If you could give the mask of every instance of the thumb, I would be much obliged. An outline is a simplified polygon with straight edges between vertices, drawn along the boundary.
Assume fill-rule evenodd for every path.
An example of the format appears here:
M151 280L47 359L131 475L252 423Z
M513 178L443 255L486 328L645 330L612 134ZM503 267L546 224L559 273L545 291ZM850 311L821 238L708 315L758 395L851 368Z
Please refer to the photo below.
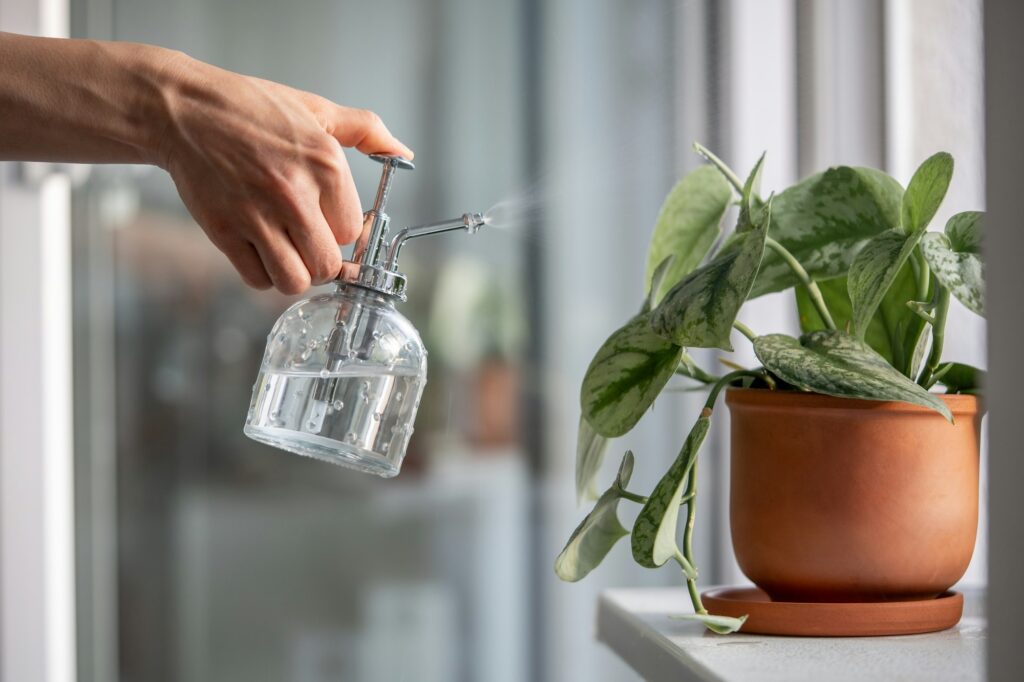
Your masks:
M411 160L415 153L392 135L377 114L369 110L338 106L337 105L329 131L343 147L353 147L366 154L376 153L380 154L399 155Z

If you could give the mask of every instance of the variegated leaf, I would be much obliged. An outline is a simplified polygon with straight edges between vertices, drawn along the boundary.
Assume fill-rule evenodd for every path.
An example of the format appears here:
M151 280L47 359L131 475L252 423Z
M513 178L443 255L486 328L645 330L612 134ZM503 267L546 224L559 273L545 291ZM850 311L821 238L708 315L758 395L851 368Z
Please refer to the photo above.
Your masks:
M584 500L592 500L597 498L597 491L595 485L595 479L602 463L608 443L608 439L598 434L581 414L578 428L575 479L576 484L577 504Z
M796 257L814 280L826 280L845 275L857 251L871 237L899 224L902 187L885 173L869 168L839 166L811 176L777 195L773 201L771 235ZM800 281L782 258L769 249L764 255L757 278L750 293L750 299L794 286ZM737 247L737 236L732 236L716 258L724 257Z
M660 480L646 502L636 520L631 536L632 553L636 562L645 567L654 568L662 565L670 558L682 556L676 543L676 532L680 502L687 475L691 470L710 425L711 410L705 409L689 434L675 461ZM695 573L690 566L688 577L695 578ZM685 560L680 563L687 570Z
M617 516L617 509L622 491L628 483L632 473L634 461L632 452L627 451L622 460L615 482L606 492L602 494L591 511L574 531L564 548L555 560L555 571L559 578L565 581L574 582L583 578L601 562L618 540L629 533L620 523Z
M737 226L733 249L690 274L669 291L652 314L652 326L657 334L684 347L709 347L733 350L729 338L732 327L740 308L747 299L765 251L765 241L769 227L772 203L770 198L756 217L756 224L745 225L742 221L745 214L741 211L741 224Z
M909 377L915 376L921 359L926 322L907 307L907 302L913 300L918 296L916 280L912 266L908 263L903 266L867 327L864 340L900 372ZM852 309L846 276L816 283L837 327L842 331L852 327ZM804 286L794 287L801 329L803 333L827 329Z
M870 323L876 312L923 235L920 231L908 235L898 228L894 228L872 238L859 252L851 265L848 277L848 287L852 308L852 322L854 336L863 339Z
M753 343L755 354L767 369L789 383L808 391L839 397L886 401L901 401L933 409L952 422L952 416L946 405L936 396L929 393L895 369L881 356L862 341L840 331L828 330L803 335L799 340L786 335L775 334L758 337Z
M924 231L934 216L946 194L952 177L954 164L952 156L945 152L938 152L927 159L918 167L911 179L904 194L901 206L901 229L908 234Z
M720 234L722 219L732 199L731 189L727 181L712 167L702 166L680 180L666 198L657 220L648 253L645 290L652 291L653 306L680 280L699 266ZM660 286L652 289L652 281L655 268L669 256L675 257Z
M705 625L708 629L717 634L730 634L739 630L749 617L745 615L737 618L733 617L708 614L698 614L683 614L670 616L670 618L681 620L691 620L699 622Z
M947 224L945 234L931 233L924 235L921 244L922 253L935 276L963 305L977 314L984 316L984 267L980 252L980 221L982 214L978 212L967 212L954 215Z
M583 416L597 433L609 438L623 435L635 425L654 401L677 367L682 350L680 346L654 333L651 328L650 314L640 314L612 334L600 348L589 366L582 384L580 397Z
M900 227L882 233L871 239L856 256L850 267L848 281L853 310L853 327L857 338L863 338L872 317L905 263L917 245L945 195L952 176L953 158L945 152L939 152L925 160L915 172L902 198Z

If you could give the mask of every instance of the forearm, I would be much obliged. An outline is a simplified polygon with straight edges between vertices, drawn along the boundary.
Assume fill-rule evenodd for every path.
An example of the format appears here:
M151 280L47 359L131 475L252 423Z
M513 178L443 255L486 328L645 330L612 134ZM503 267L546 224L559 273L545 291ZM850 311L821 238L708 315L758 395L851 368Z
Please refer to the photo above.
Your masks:
M40 38L0 33L0 160L30 160L98 163L160 163L159 144L166 115L164 76L167 64L175 59L176 53L160 48L138 44Z

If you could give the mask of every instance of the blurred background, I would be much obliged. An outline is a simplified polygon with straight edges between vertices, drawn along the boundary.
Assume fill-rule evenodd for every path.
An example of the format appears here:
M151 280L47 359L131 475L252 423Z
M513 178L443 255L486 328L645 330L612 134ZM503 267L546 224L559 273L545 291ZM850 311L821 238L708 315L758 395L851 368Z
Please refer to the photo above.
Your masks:
M225 68L279 81L379 113L393 132L416 151L417 171L397 177L388 211L398 226L502 206L502 229L419 241L402 253L412 292L403 311L420 330L430 353L429 383L402 475L387 482L249 442L241 429L269 328L293 299L247 289L186 213L167 175L153 168L103 167L72 171L70 267L75 623L79 681L137 681L629 680L632 672L593 638L596 595L610 586L678 585L677 572L636 567L623 546L581 584L559 583L552 560L586 510L576 507L573 483L579 383L595 349L639 304L648 240L663 197L680 176L700 163L690 145L699 139L743 174L766 149L765 192L835 163L881 166L905 183L920 160L943 148L957 159L953 185L935 227L954 211L984 208L981 0L691 0L607 1L351 0L70 0L66 21L72 36L163 44ZM720 419L705 453L697 552L705 585L743 580L731 556L727 514L728 419ZM633 433L612 445L602 485L626 447L637 452L636 489L649 489L672 458L697 412L697 397L667 393ZM985 367L983 322L956 306L947 357ZM741 316L758 333L797 330L791 293L757 299ZM348 157L365 204L370 202L381 167L351 152ZM967 584L985 583L985 519ZM32 171L6 164L4 183L31 182Z

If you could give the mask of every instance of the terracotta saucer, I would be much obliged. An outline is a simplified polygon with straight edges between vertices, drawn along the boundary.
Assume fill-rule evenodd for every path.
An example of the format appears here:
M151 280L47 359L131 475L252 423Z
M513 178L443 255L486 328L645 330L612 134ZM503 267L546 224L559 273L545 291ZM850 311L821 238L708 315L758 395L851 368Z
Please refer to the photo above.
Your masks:
M761 590L755 587L727 587L707 591L702 596L703 604L711 614L737 617L747 614L748 619L741 629L741 633L799 636L835 637L901 635L932 632L950 628L959 622L963 609L963 596L956 592L947 592L934 599L913 601L838 603L774 602Z

